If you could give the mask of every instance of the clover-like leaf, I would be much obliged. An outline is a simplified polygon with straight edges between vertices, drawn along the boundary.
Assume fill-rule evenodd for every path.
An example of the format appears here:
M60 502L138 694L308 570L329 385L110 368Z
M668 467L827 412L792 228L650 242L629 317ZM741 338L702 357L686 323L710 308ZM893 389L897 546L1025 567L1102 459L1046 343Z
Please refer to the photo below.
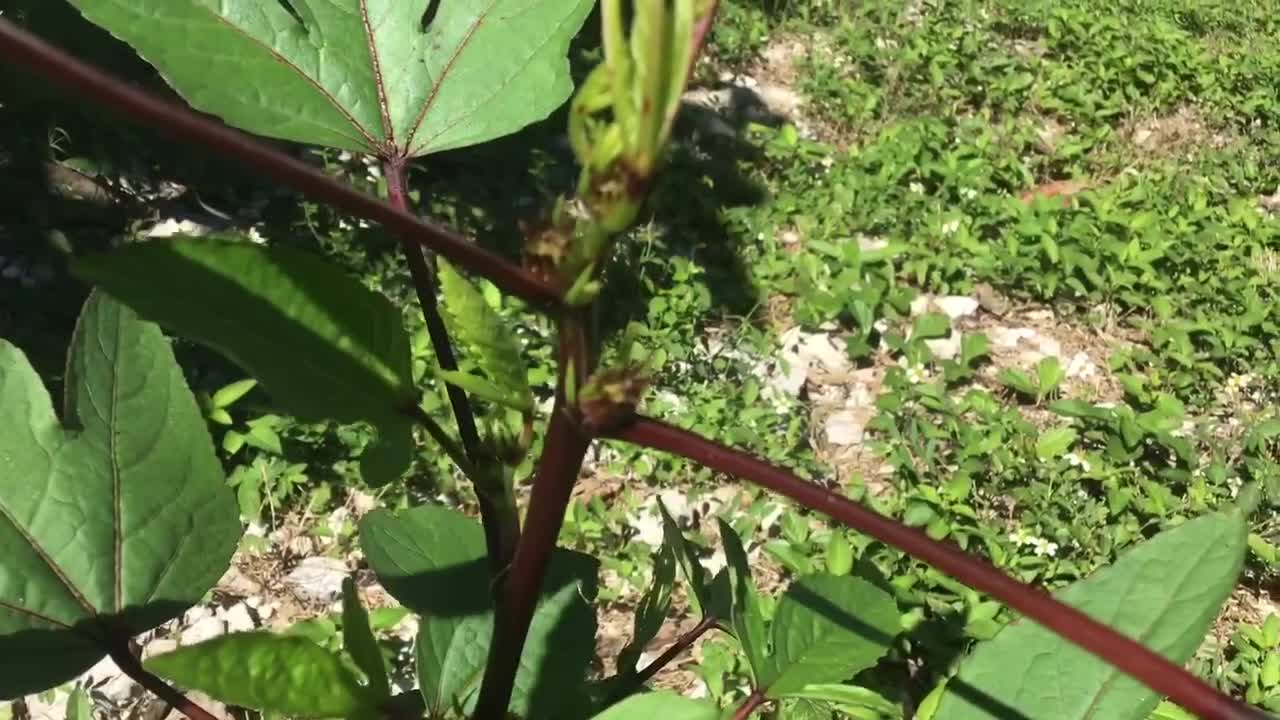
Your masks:
M1054 597L1083 611L1180 664L1192 657L1234 586L1246 552L1247 523L1242 512L1234 509L1197 518L1126 551L1115 563L1060 591ZM974 720L991 718L992 703L1028 717L1070 720L1077 718L1145 718L1159 703L1159 695L1104 661L1034 623L1017 619L991 640L978 645L943 694L934 720Z
M134 47L191 105L255 134L393 157L412 157L483 142L515 131L546 116L565 101L572 90L566 49L594 3L590 0L447 0L428 18L429 0L70 0L89 19Z
M356 676L337 655L304 637L277 635L259 631L227 635L150 658L144 664L146 669L182 687L197 690L229 704L301 718L332 718L347 717L372 709L381 698L359 682Z
M132 244L114 252L78 260L73 267L78 275L103 287L145 317L221 352L255 376L284 408L303 419L372 423L378 435L361 459L363 475L374 485L400 477L412 458L412 423L406 410L417 402L418 393L412 382L410 344L400 311L388 300L317 256L286 248L268 248L232 239L180 239Z
M241 531L234 497L227 485L200 410L160 329L105 295L94 293L87 301L73 336L67 369L62 419L55 415L50 396L21 351L0 339L0 697L11 698L60 684L90 667L105 655L104 640L119 642L173 618L198 601L225 571Z
M773 653L771 665L761 681L769 698L787 697L811 685L844 681L861 671L874 665L887 650L900 630L900 614L892 596L867 580L858 577L816 574L800 578L791 585L780 600L773 622Z

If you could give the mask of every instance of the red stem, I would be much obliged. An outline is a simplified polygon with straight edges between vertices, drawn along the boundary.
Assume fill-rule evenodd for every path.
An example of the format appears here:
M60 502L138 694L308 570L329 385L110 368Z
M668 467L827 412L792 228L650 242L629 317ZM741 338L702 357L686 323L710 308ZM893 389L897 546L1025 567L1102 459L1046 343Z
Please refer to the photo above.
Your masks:
M471 272L483 275L504 291L541 307L559 307L562 295L555 288L515 264L472 243L455 231L420 219L342 183L300 161L183 106L157 98L80 61L0 17L0 58L69 90L72 96L91 100L178 139L203 146L236 161L258 173L351 214L381 223L396 233L430 249Z
M192 720L219 720L216 716L209 712L160 678L147 671L129 649L127 643L120 643L111 645L109 655L119 668L123 672L146 689Z
M991 565L839 495L749 455L656 420L640 417L629 425L610 431L612 437L691 459L720 472L741 477L772 490L911 555L952 576L971 587L991 595L1026 616L1104 660L1201 717L1217 720L1256 720L1268 716L1221 693L1144 646L1041 591L1009 577Z
M400 235L401 242L431 342L439 365L443 370L457 370L457 363L449 333L438 306L436 277L433 266L425 248L415 243L407 235ZM502 509L483 493L477 492L477 500L485 535L491 575L496 579L511 562L519 532L518 518L513 523L502 517ZM464 390L446 382L446 388L463 448L472 468L476 468L485 460L472 406ZM385 160L383 164L389 202L392 207L407 213L413 213L407 191L407 170L404 158Z
M657 658L638 671L629 686L635 688L643 685L661 670L692 645L695 641L709 630L718 626L718 622L716 618L709 616L704 618L693 628L681 636Z
M747 720L751 715L755 711L766 702L766 698L762 691L758 690L749 695L743 703L733 714L732 720Z
M574 485L590 442L575 414L559 398L551 416L529 502L524 529L516 549L515 558L500 594L488 660L473 720L505 720L519 661L540 593L542 583L552 556Z

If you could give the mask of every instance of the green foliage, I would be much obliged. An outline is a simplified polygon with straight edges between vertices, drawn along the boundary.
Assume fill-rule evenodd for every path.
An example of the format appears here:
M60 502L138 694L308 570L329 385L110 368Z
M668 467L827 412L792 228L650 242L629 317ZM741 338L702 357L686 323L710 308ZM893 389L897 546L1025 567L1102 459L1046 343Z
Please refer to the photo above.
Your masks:
M565 52L593 4L587 0L532 2L524 0L444 3L425 31L422 26L428 0L375 2L294 0L290 5L243 0L217 5L176 5L165 0L131 0L125 4L100 0L71 0L87 17L137 49L193 107L219 116L232 125L261 135L390 157L413 157L492 140L545 117L566 100L572 89Z
M781 597L772 626L772 656L761 677L761 683L770 698L787 698L808 685L840 682L873 665L888 650L899 630L899 611L891 595L862 578L828 575L810 575L796 580Z
M593 720L647 720L659 715L666 720L714 720L720 716L718 709L711 703L685 698L669 692L656 692L637 695L613 706L603 712L593 716Z
M227 488L198 407L160 330L104 294L94 294L84 307L69 349L62 418L56 415L48 393L20 350L0 339L0 477L0 514L6 519L0 539L4 560L0 573L0 697L11 698L59 684L84 671L108 653L106 643L120 643L179 615L199 600L224 572L240 532L232 496Z
M113 253L77 261L78 274L117 294L124 302L156 321L218 350L256 376L283 407L305 420L369 421L377 430L377 437L361 459L367 481L378 485L400 477L410 462L412 427L408 410L418 403L410 374L409 342L400 312L382 296L369 290L320 258L285 248L265 248L241 241L185 239L134 244Z
M446 381L455 383L486 400L504 405L530 415L533 410L533 398L519 346L507 325L486 300L484 295L445 261L439 263L439 280L444 299L444 311L450 333L457 343L474 355L470 358L482 373L483 377L460 372L438 372Z
M356 676L338 656L306 638L275 635L265 632L231 634L154 657L144 663L148 670L183 687L199 690L234 705L303 718L367 718L381 698L372 689L360 684Z
M1246 524L1243 512L1234 509L1191 520L1127 551L1114 564L1054 595L1179 663L1190 659L1235 583L1244 559ZM1084 650L1071 646L1058 636L1032 623L1014 622L992 640L978 646L962 666L939 706L934 720L992 717L970 694L954 688L959 683L1029 717L1087 717L1144 718L1160 701L1156 694Z
M353 580L349 577L344 580L342 588L343 624L342 623L344 647L364 676L370 693L379 703L390 697L390 687L385 663L370 625L369 616L361 602Z

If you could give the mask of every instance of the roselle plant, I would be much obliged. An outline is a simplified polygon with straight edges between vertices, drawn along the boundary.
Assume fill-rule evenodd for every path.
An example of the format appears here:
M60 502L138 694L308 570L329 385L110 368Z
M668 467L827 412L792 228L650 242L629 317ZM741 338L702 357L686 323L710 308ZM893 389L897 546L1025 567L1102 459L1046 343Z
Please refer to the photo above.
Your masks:
M90 19L136 48L192 106L251 133L376 156L385 170L387 202L362 194L223 125L130 88L0 20L0 55L9 67L35 73L179 138L207 146L334 207L381 223L401 240L454 418L450 429L423 410L400 311L391 302L320 258L295 250L255 245L233 236L155 240L74 261L75 273L96 285L72 338L61 416L20 349L0 340L0 693L8 699L66 682L105 656L192 719L212 717L177 688L197 690L231 704L291 717L567 718L709 720L727 712L707 702L643 691L647 680L709 630L731 635L749 668L752 691L728 716L789 715L798 707L888 718L906 711L855 680L897 649L905 620L885 579L849 562L795 579L767 618L742 539L723 521L719 529L727 566L712 577L664 510L665 536L615 676L591 680L598 561L555 546L570 494L591 443L610 438L680 455L729 476L748 479L911 554L1026 615L974 650L913 712L918 718L1144 718L1164 694L1204 718L1263 717L1182 670L1242 569L1252 493L1235 506L1188 521L1130 550L1113 565L1051 597L962 552L754 457L637 413L651 377L627 364L603 364L593 316L604 288L601 270L659 178L680 100L716 9L713 0L601 0L603 58L571 100L568 138L582 170L575 192L526 222L523 263L514 264L412 214L406 180L411 158L493 139L544 117L571 96L566 49L593 5L582 0L315 0L70 0ZM344 586L341 653L299 636L235 633L140 662L130 640L194 605L225 570L240 533L234 499L221 474L199 403L188 389L160 327L212 347L243 367L282 409L301 418L367 423L375 434L360 460L369 484L395 483L407 472L418 430L470 480L480 501L481 521L437 505L371 512L359 523L360 544L383 586L420 620L415 656L418 691L398 697L352 582ZM553 409L541 419L512 331L467 276L478 275L551 317L557 328L558 375ZM670 614L678 577L700 622L653 662L636 665ZM540 428L543 442L523 519L515 500L515 473Z

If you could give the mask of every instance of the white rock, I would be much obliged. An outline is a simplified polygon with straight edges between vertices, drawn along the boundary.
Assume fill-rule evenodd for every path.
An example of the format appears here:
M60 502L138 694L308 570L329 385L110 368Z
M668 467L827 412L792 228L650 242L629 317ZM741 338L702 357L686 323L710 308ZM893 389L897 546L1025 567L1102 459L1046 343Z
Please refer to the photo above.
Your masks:
M146 238L169 238L177 235L202 236L207 234L213 229L208 226L186 219L178 220L174 218L169 218L157 223L144 234Z
M176 650L179 646L178 640L171 638L157 638L149 643L143 648L142 655L144 659L163 654Z
M1097 367L1091 360L1087 353L1082 351L1076 353L1069 362L1066 368L1065 372L1068 377L1091 378L1097 373Z
M216 587L230 594L240 597L247 597L259 594L262 590L261 585L245 575L236 566L232 565L218 582Z
M184 615L181 623L186 626L190 626L195 624L206 618L213 617L214 614L212 609L203 605L197 605L189 609Z
M255 623L247 605L242 603L239 603L227 609L223 615L226 626L228 632L246 632L255 629Z
M93 688L94 692L118 706L125 703L141 692L141 688L130 678L122 672L110 658L104 658L84 674L86 684Z
M377 507L377 499L372 495L356 490L350 490L348 497L348 501L352 509L353 514L357 517L361 517Z
M935 306L953 320L975 314L980 306L979 301L975 298L963 296L944 296L933 299Z
M46 702L35 695L25 698L24 702L30 720L65 720L67 716L67 704L69 697L68 693L55 691L52 701Z
M860 419L858 414L850 410L842 410L830 415L825 422L824 431L828 443L842 446L855 445L861 443L864 433L864 426Z
M991 329L988 334L991 342L998 346L1008 348L1012 348L1017 346L1020 340L1032 338L1038 334L1030 328L1019 328L997 327Z
M924 341L926 345L935 357L941 360L951 360L959 356L961 349L962 333L953 330L948 337L932 339L928 339Z
M195 644L218 637L226 633L226 623L215 617L208 617L183 630L181 634L181 645L186 646Z
M929 295L922 294L914 298L910 303L909 307L910 315L914 317L928 313L932 299Z
M285 577L285 582L297 597L304 600L327 603L332 601L340 596L342 583L348 572L345 562L339 559L324 557L311 557L303 560Z
M1042 335L1038 335L1031 339L1039 352L1046 356L1062 357L1062 350L1060 342L1054 338Z
M661 519L649 513L639 513L629 519L629 523L636 532L634 539L653 547L658 547L663 544L665 536Z

